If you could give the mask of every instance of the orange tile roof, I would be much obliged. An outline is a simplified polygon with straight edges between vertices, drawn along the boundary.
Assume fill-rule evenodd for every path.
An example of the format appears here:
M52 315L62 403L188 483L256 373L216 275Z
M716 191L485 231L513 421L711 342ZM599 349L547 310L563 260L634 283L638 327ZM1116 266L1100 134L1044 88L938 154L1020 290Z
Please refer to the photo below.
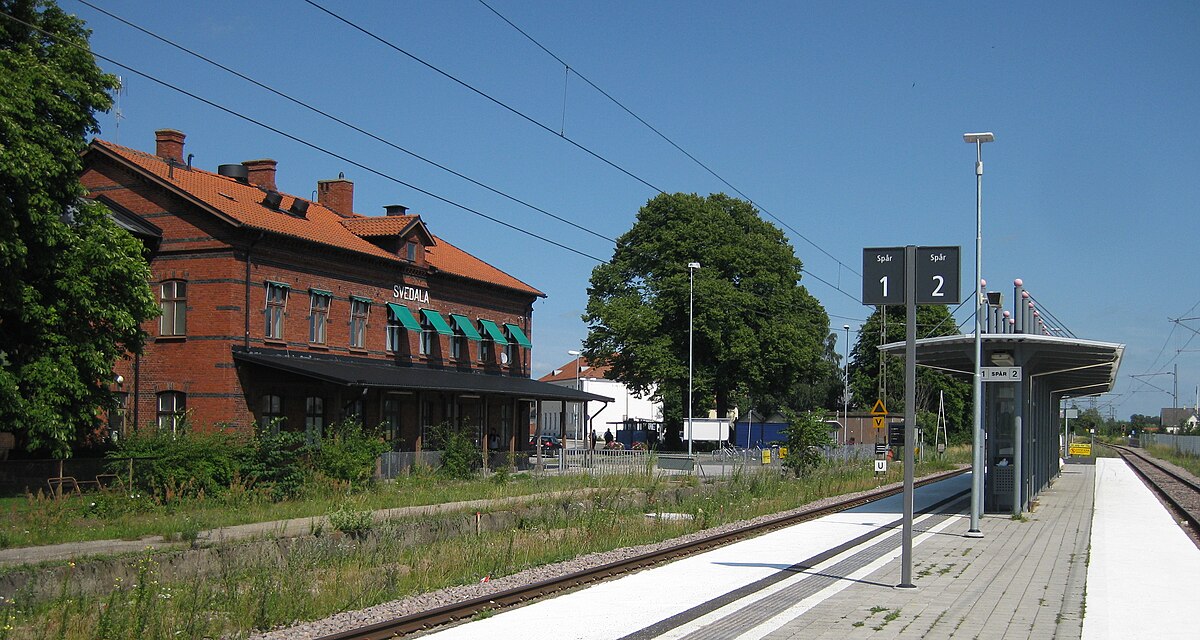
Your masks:
M576 369L577 361L573 359L567 363L555 369L538 380L541 382L574 381L577 375ZM609 379L610 366L606 365L595 367L591 366L586 359L581 357L578 361L579 370L578 377L586 379Z
M342 220L341 224L355 234L359 236L367 237L395 235L403 231L415 220L419 218L415 215L401 215L399 216L369 217L359 216Z
M403 262L399 257L363 239L398 232L419 216L343 216L312 200L304 217L284 213L297 198L286 193L278 211L263 204L264 190L199 168L172 167L162 158L95 138L89 147L117 158L156 178L235 224L305 240L382 259ZM433 270L542 297L545 293L438 238L437 245L426 248L428 263Z

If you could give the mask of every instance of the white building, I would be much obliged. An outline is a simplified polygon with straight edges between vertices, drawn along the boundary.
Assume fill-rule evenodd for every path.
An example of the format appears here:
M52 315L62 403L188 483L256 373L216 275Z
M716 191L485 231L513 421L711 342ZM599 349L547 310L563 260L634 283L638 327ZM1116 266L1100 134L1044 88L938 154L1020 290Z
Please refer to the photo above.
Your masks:
M615 437L627 420L657 422L662 421L662 404L647 397L634 394L623 383L607 378L609 367L591 367L584 358L571 360L538 380L616 399L613 403L606 405L596 402L587 403L588 416L582 416L582 403L566 402L565 413L561 401L542 401L540 406L543 434L556 436L563 432L568 440L584 440L590 427L601 440L606 429L611 429Z

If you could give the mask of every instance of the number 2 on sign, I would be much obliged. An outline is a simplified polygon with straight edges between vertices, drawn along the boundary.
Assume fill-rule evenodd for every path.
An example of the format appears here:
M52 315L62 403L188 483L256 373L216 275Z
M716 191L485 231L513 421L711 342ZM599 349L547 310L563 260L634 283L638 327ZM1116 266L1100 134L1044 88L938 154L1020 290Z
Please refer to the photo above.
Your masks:
M940 275L936 275L931 278L937 283L932 293L932 297L944 297L944 293L942 289L944 285L944 277Z

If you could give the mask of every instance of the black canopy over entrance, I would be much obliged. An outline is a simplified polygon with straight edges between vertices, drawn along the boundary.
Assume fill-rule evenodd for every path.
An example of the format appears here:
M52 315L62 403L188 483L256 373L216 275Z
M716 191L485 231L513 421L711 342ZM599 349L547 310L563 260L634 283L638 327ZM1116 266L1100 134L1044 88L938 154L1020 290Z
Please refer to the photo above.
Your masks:
M270 417L262 407L297 407L295 415L285 428L293 428L300 408L304 408L305 429L318 432L312 425L356 415L369 426L382 425L384 435L396 450L422 450L429 428L446 423L473 435L480 447L489 452L511 452L527 448L531 417L540 416L535 404L542 401L613 402L611 398L516 376L404 366L376 359L291 353L277 350L235 349L233 353L248 405L264 420ZM319 399L320 413L312 412Z

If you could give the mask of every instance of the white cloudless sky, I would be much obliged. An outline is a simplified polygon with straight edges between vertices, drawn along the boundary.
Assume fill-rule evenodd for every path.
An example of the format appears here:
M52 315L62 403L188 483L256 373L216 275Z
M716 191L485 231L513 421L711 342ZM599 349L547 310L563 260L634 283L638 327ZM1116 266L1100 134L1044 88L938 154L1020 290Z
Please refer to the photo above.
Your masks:
M826 307L843 353L843 323L856 330L870 310L858 303L863 246L961 245L963 296L969 293L975 258L975 147L962 141L964 131L994 131L997 141L983 146L983 276L1011 302L1013 278L1021 278L1041 304L1078 337L1127 345L1115 393L1079 403L1122 418L1171 406L1172 376L1129 377L1178 370L1180 405L1195 405L1200 381L1200 320L1169 321L1200 315L1200 281L1195 270L1200 189L1196 118L1200 95L1200 4L1193 2L566 2L487 0L488 4L566 62L571 72L477 1L320 3L394 46L373 39L302 0L254 2L88 1L424 157L612 239L629 230L641 205L661 191L743 194L795 230L786 232L810 274L801 281ZM277 181L283 191L311 197L317 182L343 173L355 183L355 210L370 216L397 202L420 214L433 232L549 294L534 306L534 377L568 361L583 338L587 281L596 261L527 236L168 89L111 62L100 65L125 79L120 112L99 115L103 138L149 152L155 128L179 128L201 169L265 156L279 161ZM75 0L59 4L88 22L95 52L388 175L603 260L611 256L613 244L516 204L286 101L136 31ZM582 74L713 170L733 189L683 155L579 78ZM401 49L522 113L537 125L395 49ZM572 141L639 178L635 179L572 145ZM955 314L969 333L969 303Z

